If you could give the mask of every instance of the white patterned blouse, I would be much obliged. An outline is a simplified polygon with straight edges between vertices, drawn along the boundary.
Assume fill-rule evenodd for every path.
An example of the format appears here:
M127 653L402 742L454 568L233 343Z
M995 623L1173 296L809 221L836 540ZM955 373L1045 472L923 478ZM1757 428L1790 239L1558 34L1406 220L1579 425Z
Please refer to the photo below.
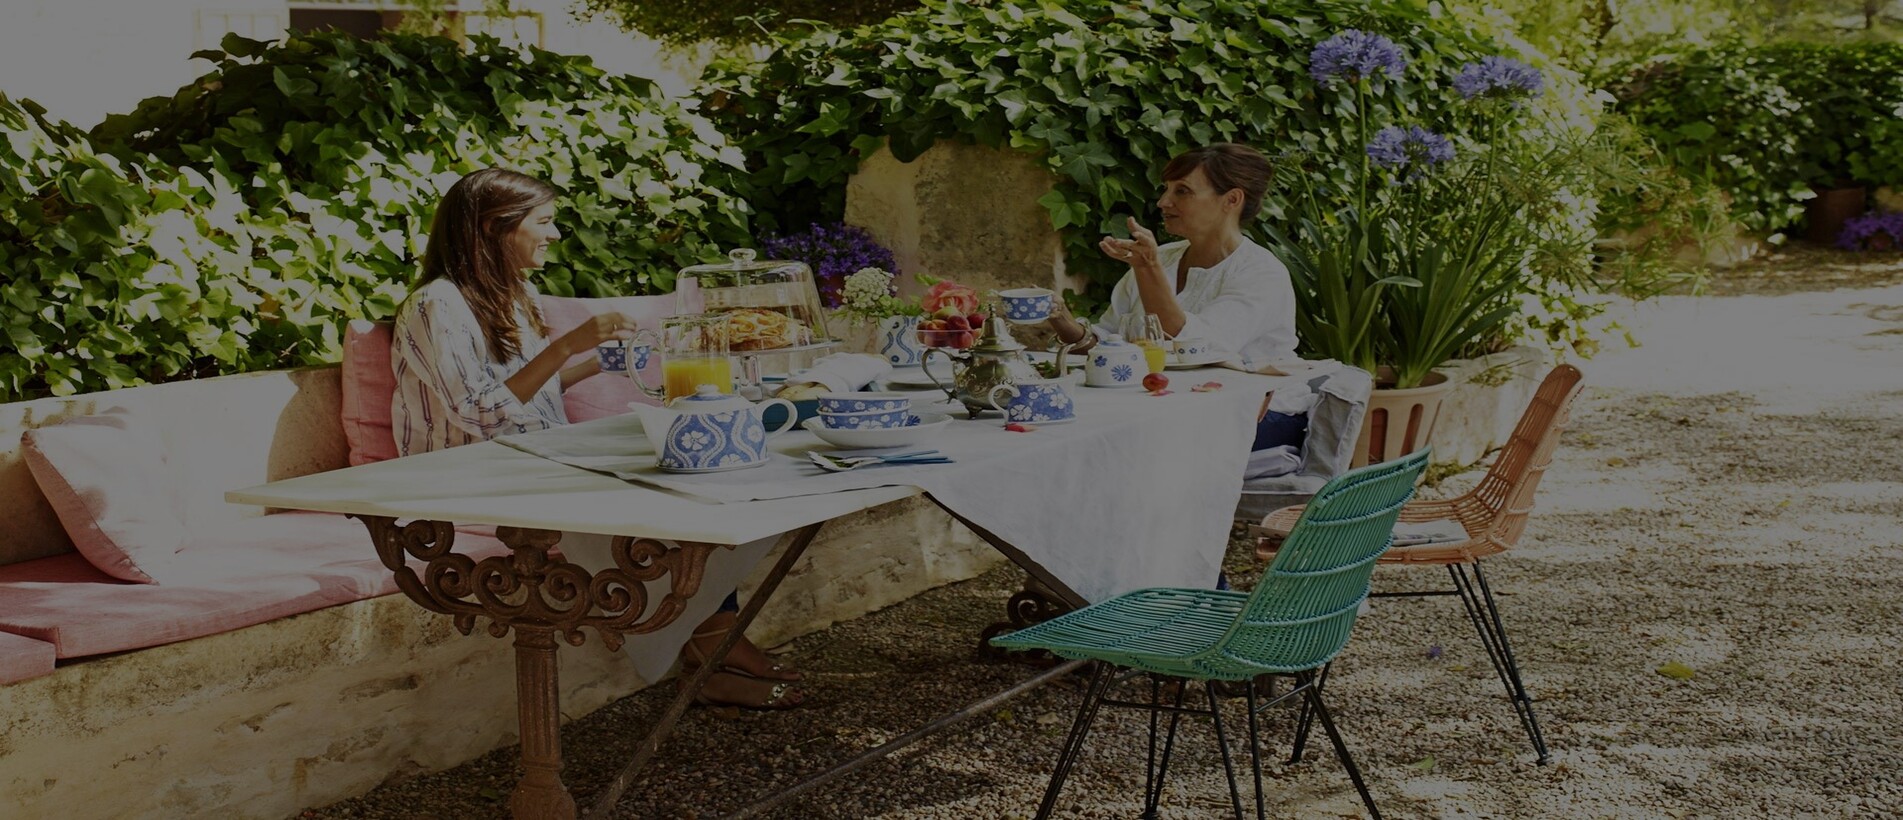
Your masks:
M1295 357L1297 343L1294 293L1287 267L1270 251L1245 237L1238 247L1214 267L1189 267L1185 286L1176 299L1188 318L1178 336L1206 338L1218 349L1236 354L1250 368ZM1114 286L1110 308L1095 324L1098 333L1119 333L1126 316L1145 314L1133 270L1129 272ZM1158 247L1159 265L1173 277L1190 243L1178 240Z
M393 430L399 455L408 455L488 440L497 436L541 430L568 423L561 400L560 377L549 379L526 403L517 399L504 382L547 346L547 340L535 331L525 312L518 310L516 320L521 332L521 352L509 361L494 361L480 325L458 288L449 280L437 279L412 296L400 309L394 328L392 363L397 386L392 402ZM537 293L531 284L528 294L532 300Z

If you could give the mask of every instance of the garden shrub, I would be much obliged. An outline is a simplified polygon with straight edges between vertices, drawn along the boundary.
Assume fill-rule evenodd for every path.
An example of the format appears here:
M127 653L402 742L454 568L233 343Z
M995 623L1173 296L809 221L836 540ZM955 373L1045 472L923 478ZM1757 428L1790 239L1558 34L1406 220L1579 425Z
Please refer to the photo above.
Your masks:
M1352 141L1352 99L1317 93L1307 56L1317 42L1351 27L1381 34L1399 43L1423 79L1417 88L1386 87L1370 100L1385 116L1445 133L1473 134L1475 122L1448 84L1461 64L1489 54L1516 53L1546 69L1552 85L1539 102L1545 122L1573 130L1590 129L1601 104L1568 73L1494 38L1484 21L1401 0L1187 0L1166 5L1084 0L979 5L927 0L922 8L874 25L782 38L764 62L717 62L703 79L712 113L747 151L761 220L786 229L840 218L845 181L861 160L885 144L900 161L912 160L941 138L1030 152L1057 177L1055 189L1041 201L1063 235L1067 268L1090 277L1090 295L1076 306L1091 309L1125 269L1095 250L1100 234L1125 234L1125 216L1152 214L1164 162L1187 147L1223 140L1251 144L1278 160L1283 174L1314 172L1318 186L1341 185L1343 167L1287 160L1333 153ZM1577 272L1588 260L1592 196L1564 220L1586 223L1567 266ZM1283 220L1287 207L1285 179L1265 199L1262 220ZM1527 288L1537 292L1554 281L1535 270Z
M749 243L747 204L730 192L742 157L708 121L643 79L606 75L583 59L532 49L520 54L483 37L469 47L444 38L396 35L375 42L324 32L270 44L228 36L220 49L198 53L217 67L171 97L146 100L133 113L111 117L87 135L10 105L0 112L6 188L0 199L0 259L10 274L0 312L10 331L0 350L0 400L117 387L153 380L335 361L341 325L351 318L387 318L415 276L434 204L449 184L468 171L498 164L541 177L563 189L556 220L564 235L537 280L546 293L587 296L670 290L677 268L718 258L723 248Z
M1734 219L1753 230L1780 231L1799 222L1814 186L1831 187L1845 183L1870 186L1903 185L1903 85L1895 80L1903 71L1903 44L1861 43L1840 45L1786 44L1697 50L1630 69L1615 90L1621 109L1661 146L1681 172L1699 182L1707 182L1731 196Z

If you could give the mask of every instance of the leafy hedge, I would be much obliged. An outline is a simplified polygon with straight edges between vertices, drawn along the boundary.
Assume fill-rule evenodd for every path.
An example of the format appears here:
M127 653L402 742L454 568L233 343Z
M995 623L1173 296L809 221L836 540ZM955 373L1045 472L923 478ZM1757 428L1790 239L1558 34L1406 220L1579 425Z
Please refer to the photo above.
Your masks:
M1620 108L1663 148L1682 172L1730 194L1734 219L1754 230L1777 231L1800 222L1813 185L1830 186L1843 182L1872 186L1903 184L1903 87L1903 45L1882 42L1844 45L1783 44L1699 50L1632 69L1615 91Z
M501 165L546 178L564 190L557 221L563 234L539 280L545 292L590 295L669 290L676 268L718 257L718 249L748 243L748 206L733 191L741 156L708 121L642 79L605 75L586 60L533 49L521 55L483 37L471 48L444 38L393 36L373 43L329 32L268 44L229 36L218 50L198 53L217 67L172 97L146 100L132 114L110 117L89 135L35 117L33 109L0 102L0 267L7 275L0 312L9 334L0 349L0 400L125 386L148 381L336 360L341 326L351 318L389 316L414 276L435 202L453 180L482 166Z
M898 159L911 160L942 138L1031 152L1059 178L1055 190L1041 201L1064 236L1068 269L1089 275L1097 300L1124 270L1094 249L1098 235L1124 233L1124 216L1151 214L1164 162L1189 146L1218 141L1243 142L1277 154L1335 154L1351 143L1352 100L1318 93L1307 68L1310 48L1333 33L1356 27L1395 39L1425 80L1417 92L1391 85L1370 101L1386 116L1450 133L1471 133L1472 117L1446 85L1459 65L1480 56L1512 51L1487 35L1484 25L1405 0L1185 0L1167 5L1081 0L976 5L926 0L923 9L851 31L822 30L782 42L764 62L717 62L704 78L712 113L747 151L763 219L789 229L842 214L844 181L863 158L887 144ZM1570 126L1590 125L1598 106L1565 72L1548 71L1555 83L1540 105L1553 107ZM1290 186L1281 183L1264 204L1263 220L1281 220ZM1341 184L1343 169L1320 167L1320 185Z

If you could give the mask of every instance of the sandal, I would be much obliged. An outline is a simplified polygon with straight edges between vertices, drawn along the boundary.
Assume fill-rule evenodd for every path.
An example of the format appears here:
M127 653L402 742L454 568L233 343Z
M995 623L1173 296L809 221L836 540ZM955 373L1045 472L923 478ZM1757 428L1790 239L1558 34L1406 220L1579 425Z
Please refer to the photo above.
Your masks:
M695 703L703 706L732 707L760 710L781 710L795 708L803 703L804 691L788 682L777 682L726 671L716 671L695 696ZM681 685L686 684L686 677L681 677Z
M722 665L723 671L760 679L791 682L803 680L803 675L792 665L775 661L742 636L730 650ZM712 627L692 633L691 639L682 646L681 657L684 666L695 668L705 664L711 654L710 650L728 631L732 621L725 621L722 626ZM742 663L737 656L750 656L750 663Z

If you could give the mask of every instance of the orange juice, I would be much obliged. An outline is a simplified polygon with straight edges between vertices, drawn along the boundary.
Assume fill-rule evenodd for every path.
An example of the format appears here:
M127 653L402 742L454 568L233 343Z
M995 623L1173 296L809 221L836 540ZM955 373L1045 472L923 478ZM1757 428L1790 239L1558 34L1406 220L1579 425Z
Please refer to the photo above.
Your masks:
M733 377L731 361L728 357L675 357L663 361L663 376L665 396L669 399L694 395L699 384L715 384L722 393L733 393Z
M1167 362L1167 352L1159 345L1152 340L1137 340L1136 344L1143 349L1150 374L1164 372Z

